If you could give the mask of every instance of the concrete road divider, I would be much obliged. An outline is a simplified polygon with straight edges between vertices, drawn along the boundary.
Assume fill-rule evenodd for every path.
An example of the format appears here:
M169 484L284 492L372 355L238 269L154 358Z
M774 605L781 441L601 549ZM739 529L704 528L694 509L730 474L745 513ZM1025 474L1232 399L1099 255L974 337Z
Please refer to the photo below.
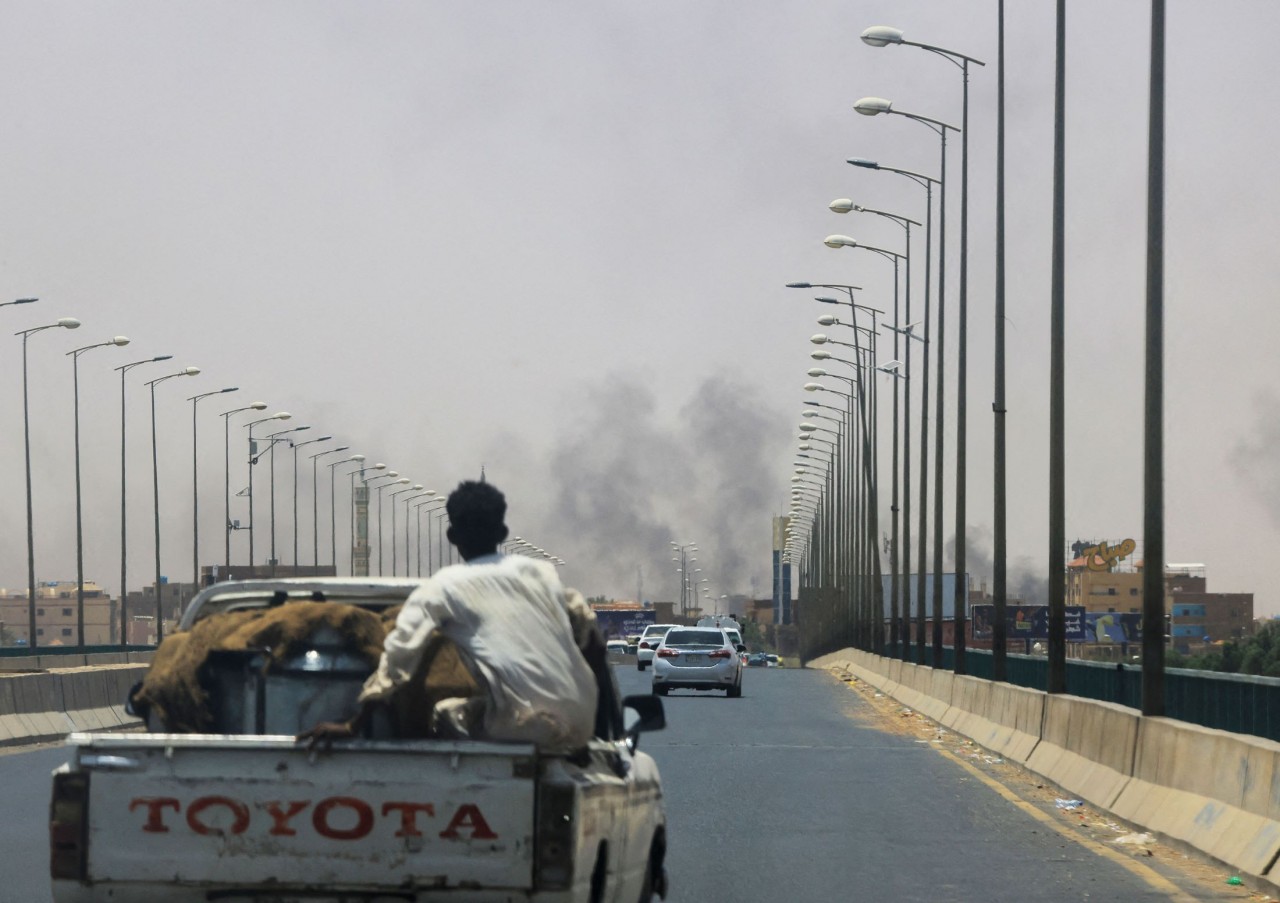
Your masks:
M846 649L810 662L811 667L825 667L869 683L902 703L1055 783L1070 794L1169 840L1198 850L1253 878L1273 894L1280 885L1280 743L1163 718L1145 718L1136 710L1114 704L983 680Z
M83 667L33 673L0 673L0 747L54 741L73 731L117 730L142 724L123 710L128 689L142 677L148 666L141 664L114 664L97 667Z
M1280 878L1276 865L1280 852L1280 743L1161 718L1145 718L1140 721L1133 776L1120 793L1112 809L1117 815L1205 852L1256 877Z
M1029 768L1100 808L1110 809L1131 774L1137 741L1139 714L1137 710L1114 704L1060 694L1046 695L1041 739L1026 763Z

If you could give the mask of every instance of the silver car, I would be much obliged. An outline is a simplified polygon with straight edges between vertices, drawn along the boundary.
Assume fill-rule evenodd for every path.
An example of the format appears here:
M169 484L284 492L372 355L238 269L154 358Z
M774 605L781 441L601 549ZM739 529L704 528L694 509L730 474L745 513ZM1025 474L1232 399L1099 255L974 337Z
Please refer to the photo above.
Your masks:
M646 628L637 645L637 669L643 672L653 661L655 653L666 632L677 625L669 624L652 624Z
M740 653L745 651L745 646L733 643L724 630L716 628L674 627L668 631L656 651L653 660L653 693L665 696L671 689L724 690L728 697L740 697L742 693L742 665Z

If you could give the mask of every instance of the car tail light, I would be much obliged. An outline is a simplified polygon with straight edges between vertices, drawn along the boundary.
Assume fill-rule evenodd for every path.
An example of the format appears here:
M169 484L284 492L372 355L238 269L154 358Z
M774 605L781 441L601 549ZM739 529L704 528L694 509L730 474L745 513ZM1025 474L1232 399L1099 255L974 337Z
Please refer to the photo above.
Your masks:
M716 659L729 659L733 657L733 654L727 649L720 649L709 653L709 658Z
M643 649L647 649L651 648L647 642L641 641L638 648Z
M536 813L536 835L535 890L566 890L572 887L575 847L575 820L576 794L574 784L564 785L545 780L539 783Z
M667 648L661 648L656 653L657 657L666 658L674 658L680 655L679 651Z
M87 874L87 819L89 774L85 773L59 773L54 775L53 794L50 809L50 872L53 879L84 880Z

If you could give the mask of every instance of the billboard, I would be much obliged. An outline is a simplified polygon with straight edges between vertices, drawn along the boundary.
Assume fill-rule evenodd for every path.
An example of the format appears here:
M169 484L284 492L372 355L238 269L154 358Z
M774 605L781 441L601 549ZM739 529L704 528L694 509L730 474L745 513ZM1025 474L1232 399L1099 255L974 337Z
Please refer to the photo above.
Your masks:
M1048 605L1007 605L1006 610L1006 638L1011 639L1028 639L1035 640L1048 639ZM1093 642L1087 622L1087 612L1083 606L1065 606L1066 622L1066 642ZM992 624L994 616L994 605L972 605L971 613L974 638L988 639L992 637Z
M653 609L626 609L622 610L595 610L597 623L606 640L627 638L641 635L648 626L655 623L656 614Z
M1142 637L1142 613L1096 612L1091 612L1086 615L1086 642L1126 644L1140 642Z

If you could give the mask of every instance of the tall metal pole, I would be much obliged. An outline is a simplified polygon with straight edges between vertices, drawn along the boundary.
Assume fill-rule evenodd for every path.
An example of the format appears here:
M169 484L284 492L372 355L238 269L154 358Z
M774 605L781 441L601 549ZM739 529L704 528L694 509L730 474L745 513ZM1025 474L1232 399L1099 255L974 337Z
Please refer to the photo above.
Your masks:
M998 0L997 149L996 194L995 302L994 427L993 604L993 681L1007 681L1007 638L1006 631L1007 589L1007 519L1005 356L1005 183L1004 0Z
M231 412L223 413L224 419L224 528L225 550L225 567L230 568L230 538L231 534L230 503L230 490L229 473L230 469L229 438L229 420Z
M122 646L128 644L127 627L127 528L126 482L127 478L126 453L126 407L125 374L134 364L117 367L121 375L121 421L120 444L121 484L121 565L119 591L119 625L120 629L119 641Z
M1065 125L1065 0L1056 0L1055 112L1054 135L1051 293L1051 361L1048 585L1049 619L1048 656L1048 693L1066 692L1065 667L1065 487L1064 422L1065 400L1064 375L1064 299Z
M904 660L908 659L910 614L911 542L911 479L911 445L910 441L911 399L911 359L912 335L908 334L905 347L902 387L903 398L902 517L902 541L901 560L904 573L900 589L901 595L899 610L901 622L899 656ZM908 327L911 323L911 225L908 221L906 225L906 245L907 257L905 279L905 317Z
M249 465L248 484L249 510L249 565L251 569L255 566L254 508L253 477L254 467L256 463L255 448L252 431L255 424L251 422L248 426Z
M925 296L922 343L923 370L921 384L920 464L918 552L916 646L916 664L924 664L926 660L925 613L928 565L927 556L928 437L929 415L931 308L932 304L931 284L932 280L932 182L927 182L926 187L927 210L926 217ZM940 173L940 178L945 179L945 173Z
M968 600L966 573L966 459L967 395L967 222L969 75L969 61L967 57L963 61L963 105L961 135L961 149L960 252L957 369L956 448L955 538L954 641L954 673L966 674L966 611Z
M76 528L77 594L77 646L84 646L84 584L81 483L79 410L78 403L78 363L79 351L71 352L73 360L74 432L75 458Z
M297 452L298 444L291 442L291 446L293 453L293 477L292 482L293 504L292 526L293 534L293 549L292 564L294 568L298 566L298 489L297 466L298 461Z
M28 594L29 610L29 648L38 647L36 616L36 586L35 579L32 486L29 427L28 368L27 343L31 331L26 331L22 333L23 359L23 404L27 531Z
M937 334L937 346L935 354L937 363L936 386L935 446L933 566L934 574L932 592L932 668L943 667L943 597L942 588L943 554L944 427L945 415L945 282L946 260L946 127L938 129L941 139L941 162L940 171L942 178L940 189Z
M1163 300L1165 42L1165 0L1152 0L1148 172L1146 337L1144 434L1144 535L1143 606L1142 713L1146 716L1161 716L1165 712L1164 673L1164 587L1165 553L1164 549L1163 420Z
M163 612L161 576L160 539L158 485L158 460L155 405L155 388L157 381L151 381L149 385L151 406L151 427L153 470L154 555L155 571L156 615L156 626L157 644L163 640Z
M157 362L171 359L173 355L161 355L149 359L133 362L114 368L121 373L121 451L120 455L121 467L121 562L119 598L120 602L120 645L128 644L127 617L127 479L126 454L126 387L125 376L132 368L148 363Z

